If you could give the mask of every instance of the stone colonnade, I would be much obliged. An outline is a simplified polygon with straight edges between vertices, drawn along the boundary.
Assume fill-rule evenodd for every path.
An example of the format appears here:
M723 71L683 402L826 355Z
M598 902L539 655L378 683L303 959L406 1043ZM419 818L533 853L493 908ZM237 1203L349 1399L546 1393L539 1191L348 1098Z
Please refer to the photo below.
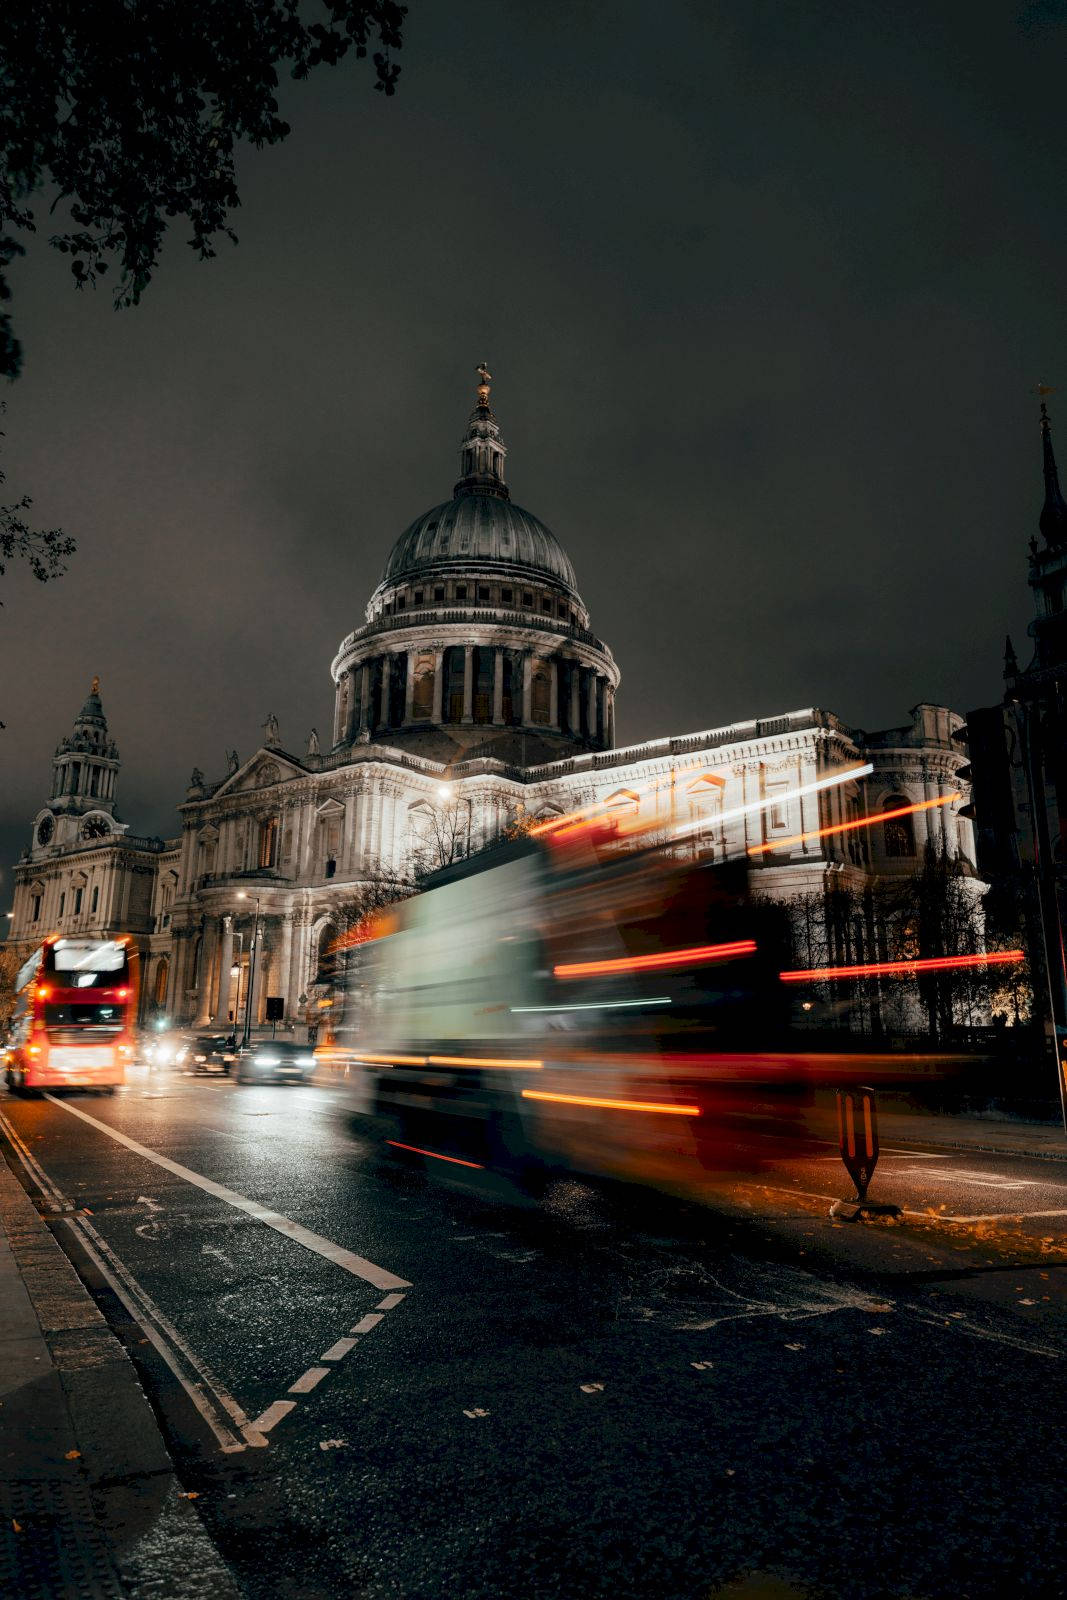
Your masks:
M349 743L383 729L415 725L468 724L492 727L530 726L568 734L605 749L614 745L614 685L607 673L573 655L530 648L471 643L446 647L409 647L370 657L345 670L338 679L334 743Z
M169 975L166 1009L176 1020L193 1009L192 1025L200 1029L212 1025L221 1032L243 1025L248 1004L248 986L255 918L244 909L237 917L232 912L207 917L200 928L175 930L175 947ZM278 996L285 1002L284 1022L299 1021L301 1009L298 1001L310 983L312 912L300 907L293 910L260 909L251 1006L252 1029L264 1025L267 997Z

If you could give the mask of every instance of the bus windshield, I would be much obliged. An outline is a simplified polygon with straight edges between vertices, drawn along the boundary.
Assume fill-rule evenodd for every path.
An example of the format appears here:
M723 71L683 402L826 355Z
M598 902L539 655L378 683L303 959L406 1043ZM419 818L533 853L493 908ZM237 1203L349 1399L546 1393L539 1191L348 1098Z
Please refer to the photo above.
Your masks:
M102 983L108 985L120 983L129 975L126 943L109 940L93 940L59 939L45 947L45 971L58 979L60 987L93 987Z
M43 1015L46 1029L75 1027L101 1033L117 1033L123 1029L125 1018L125 1008L120 1004L93 1003L79 1004L48 1003L44 1006Z

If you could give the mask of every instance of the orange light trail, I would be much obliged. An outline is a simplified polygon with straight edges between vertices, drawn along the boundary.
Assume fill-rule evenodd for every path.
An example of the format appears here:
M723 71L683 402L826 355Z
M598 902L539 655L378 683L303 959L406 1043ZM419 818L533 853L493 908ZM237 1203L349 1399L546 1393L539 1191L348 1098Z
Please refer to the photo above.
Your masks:
M430 1055L427 1059L428 1064L467 1067L475 1067L529 1070L541 1070L543 1066L542 1060L515 1058L486 1058Z
M482 1164L453 1157L418 1147L413 1146L393 1140L387 1140L386 1143L394 1147L460 1166L484 1171Z
M765 843L748 847L748 855L755 855L777 850L803 842L867 827L890 818L900 817L953 803L962 797L958 793L877 813L864 817L804 832Z
M677 1105L575 1095L523 1089L522 1098L583 1107L640 1111L659 1114L686 1116L700 1116L700 1108L696 1106Z
M471 1068L513 1069L530 1071L543 1069L542 1060L522 1058L490 1058L437 1055L421 1056L398 1054L374 1054L367 1052L359 1052L355 1059L367 1064L390 1066L396 1065L420 1067L429 1065Z
M779 972L779 978L784 982L817 981L850 977L907 976L918 973L977 967L998 964L1015 964L1025 960L1025 952L1021 949L987 954L976 953L958 957L926 958L827 968L818 968Z
M553 967L554 977L565 979L662 969L751 955L757 951L755 941L748 939L726 943L617 959L560 964Z

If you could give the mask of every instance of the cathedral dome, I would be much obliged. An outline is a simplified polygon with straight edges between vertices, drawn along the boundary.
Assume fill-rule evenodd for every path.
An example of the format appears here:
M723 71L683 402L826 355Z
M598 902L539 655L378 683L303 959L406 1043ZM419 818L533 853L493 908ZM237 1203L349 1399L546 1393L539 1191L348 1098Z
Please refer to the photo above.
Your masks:
M517 570L518 575L547 576L577 594L577 580L573 565L555 536L537 517L498 494L467 492L422 513L396 541L382 574L381 585L392 584L403 579L460 566L503 567Z

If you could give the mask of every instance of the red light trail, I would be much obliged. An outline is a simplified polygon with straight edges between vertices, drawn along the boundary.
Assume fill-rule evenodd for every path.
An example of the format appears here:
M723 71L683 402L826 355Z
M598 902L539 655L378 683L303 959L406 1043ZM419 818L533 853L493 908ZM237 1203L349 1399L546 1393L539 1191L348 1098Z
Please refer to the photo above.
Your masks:
M955 957L922 958L837 967L805 969L779 972L779 978L784 982L819 981L852 977L907 976L929 972L971 968L1000 964L1016 964L1026 959L1024 950L1014 950L1006 952L978 953Z

